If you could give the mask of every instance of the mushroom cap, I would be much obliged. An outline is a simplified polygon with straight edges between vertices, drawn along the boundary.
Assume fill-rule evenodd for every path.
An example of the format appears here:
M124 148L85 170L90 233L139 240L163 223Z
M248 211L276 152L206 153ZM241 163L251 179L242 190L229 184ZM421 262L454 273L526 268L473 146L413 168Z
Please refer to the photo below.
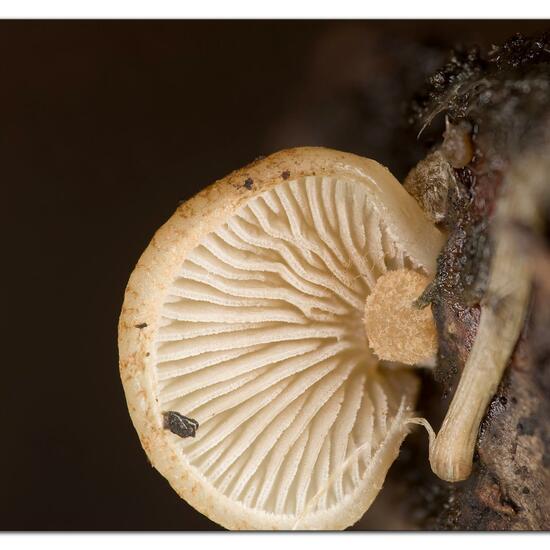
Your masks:
M228 175L183 204L157 232L130 276L119 323L120 372L131 418L151 463L183 498L214 521L230 529L343 529L358 520L374 500L407 432L406 421L414 407L418 386L415 375L402 368L382 369L366 343L362 320L365 298L385 271L407 267L432 277L443 237L387 169L372 160L322 148L299 148L279 152ZM191 418L194 437L181 437L165 427L166 412Z

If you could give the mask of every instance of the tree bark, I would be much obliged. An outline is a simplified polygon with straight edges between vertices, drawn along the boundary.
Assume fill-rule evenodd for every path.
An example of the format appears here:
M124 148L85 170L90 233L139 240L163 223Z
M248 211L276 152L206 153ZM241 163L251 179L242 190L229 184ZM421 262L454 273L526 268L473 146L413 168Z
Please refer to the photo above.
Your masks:
M454 170L455 181L450 183L445 224L449 232L449 240L439 260L439 269L435 284L426 297L432 303L440 339L440 352L435 377L441 384L445 400L439 403L439 417L455 388L475 335L480 304L486 299L487 278L494 241L499 238L517 239L519 254L525 255L532 268L532 293L528 315L521 335L498 390L489 406L479 431L473 472L465 482L452 484L426 479L420 482L437 487L438 502L426 501L422 504L431 509L420 527L430 529L493 530L550 530L550 259L549 225L550 185L550 41L548 35L531 40L516 36L484 58L475 50L456 56L432 78L432 88L427 93L428 100L419 111L428 121L435 111L445 111L455 125L470 124L474 153L467 165ZM509 232L500 236L501 227L493 222L498 203L506 192L513 192L520 202L527 203L528 216L506 219ZM521 177L514 175L518 164L522 164Z

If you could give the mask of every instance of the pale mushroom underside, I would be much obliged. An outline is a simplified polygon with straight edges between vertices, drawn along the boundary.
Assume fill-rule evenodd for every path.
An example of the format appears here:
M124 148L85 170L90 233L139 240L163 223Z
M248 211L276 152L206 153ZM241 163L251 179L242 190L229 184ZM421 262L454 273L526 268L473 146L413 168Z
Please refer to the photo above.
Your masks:
M339 507L372 485L378 488L382 480L371 478L376 454L392 438L403 439L404 433L402 407L411 408L416 387L414 376L401 369L381 367L368 347L362 322L365 300L379 276L392 269L418 269L389 232L366 187L344 179L310 176L280 184L252 199L188 253L166 297L156 341L156 376L160 411L176 411L199 422L196 438L177 439L182 458L199 478L230 499L256 511L295 518ZM389 463L377 475L385 476Z

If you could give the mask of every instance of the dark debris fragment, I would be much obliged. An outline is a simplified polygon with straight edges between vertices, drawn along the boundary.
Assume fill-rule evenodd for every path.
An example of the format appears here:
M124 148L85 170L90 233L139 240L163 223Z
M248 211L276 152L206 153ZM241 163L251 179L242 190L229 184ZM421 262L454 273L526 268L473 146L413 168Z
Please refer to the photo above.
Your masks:
M494 46L489 53L489 59L491 63L495 64L498 69L511 68L516 68L535 63L550 62L550 33L547 32L537 37L525 37L518 33L506 41L500 46Z
M196 420L187 417L175 411L168 411L163 413L164 421L163 427L182 438L195 437L197 429L199 428L199 424Z

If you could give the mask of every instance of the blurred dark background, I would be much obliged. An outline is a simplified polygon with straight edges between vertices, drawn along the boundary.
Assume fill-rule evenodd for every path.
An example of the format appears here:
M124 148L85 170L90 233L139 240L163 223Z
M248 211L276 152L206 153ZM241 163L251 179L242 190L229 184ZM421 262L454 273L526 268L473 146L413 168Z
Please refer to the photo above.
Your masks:
M294 145L324 145L376 158L400 177L430 148L430 131L417 140L417 129L407 126L407 103L455 44L490 46L516 32L535 33L550 27L544 21L296 21L1 21L0 26L0 179L3 195L4 289L8 305L3 317L4 356L1 389L0 530L198 530L219 528L182 501L147 461L130 421L118 373L117 321L128 276L155 230L169 217L179 203L208 184L261 155ZM401 526L381 511L389 488L384 490L366 517L355 529L395 529Z

